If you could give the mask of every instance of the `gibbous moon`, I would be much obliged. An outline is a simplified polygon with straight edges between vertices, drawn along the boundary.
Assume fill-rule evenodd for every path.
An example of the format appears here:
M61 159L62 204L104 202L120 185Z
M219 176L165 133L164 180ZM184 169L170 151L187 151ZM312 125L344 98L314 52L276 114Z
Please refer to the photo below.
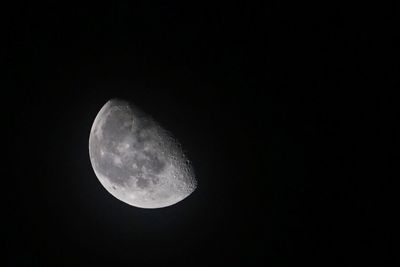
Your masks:
M143 208L160 208L172 205L182 200L191 194L195 189L197 184L192 167L182 151L180 145L169 132L165 130L150 117L126 101L117 99L112 99L103 106L97 115L92 126L89 139L89 151L91 163L95 173L101 183L108 192L118 199L133 206Z

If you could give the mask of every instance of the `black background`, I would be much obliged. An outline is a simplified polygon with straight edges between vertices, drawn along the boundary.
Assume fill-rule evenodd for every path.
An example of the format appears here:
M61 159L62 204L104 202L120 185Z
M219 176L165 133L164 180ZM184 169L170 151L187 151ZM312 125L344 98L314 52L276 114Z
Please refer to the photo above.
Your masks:
M378 6L339 4L296 4L274 1L258 4L210 4L188 1L184 4L166 1L157 4L137 1L130 4L112 2L89 5L73 5L49 2L45 3L16 4L2 9L3 37L2 62L6 67L2 97L6 126L6 169L2 194L6 196L2 231L7 248L6 266L292 266L304 263L325 266L391 265L394 259L394 224L396 190L394 184L398 163L395 159L398 130L397 101L392 91L397 85L394 50L396 9L394 5ZM169 208L150 210L134 208L115 199L100 185L91 168L88 152L89 132L95 116L104 103L115 96L128 99L151 115L180 141L193 165L199 185L190 197Z

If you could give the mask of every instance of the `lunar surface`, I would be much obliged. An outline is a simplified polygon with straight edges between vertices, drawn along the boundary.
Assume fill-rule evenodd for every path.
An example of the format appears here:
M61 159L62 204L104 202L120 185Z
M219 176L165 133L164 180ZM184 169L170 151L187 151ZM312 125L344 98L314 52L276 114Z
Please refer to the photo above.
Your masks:
M165 130L150 117L126 101L117 99L112 99L103 106L96 117L92 126L89 139L89 153L92 166L97 177L106 190L118 199L133 206L144 208L159 208L172 205L182 200L191 194L195 189L197 184L192 167L182 151L180 144L175 140L169 132Z

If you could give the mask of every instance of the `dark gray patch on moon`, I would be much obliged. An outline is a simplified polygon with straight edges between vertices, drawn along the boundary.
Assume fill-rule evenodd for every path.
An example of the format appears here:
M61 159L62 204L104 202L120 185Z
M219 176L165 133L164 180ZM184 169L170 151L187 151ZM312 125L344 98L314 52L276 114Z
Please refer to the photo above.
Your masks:
M140 188L146 188L148 185L149 183L150 182L145 179L141 177L138 177L137 180L136 185Z

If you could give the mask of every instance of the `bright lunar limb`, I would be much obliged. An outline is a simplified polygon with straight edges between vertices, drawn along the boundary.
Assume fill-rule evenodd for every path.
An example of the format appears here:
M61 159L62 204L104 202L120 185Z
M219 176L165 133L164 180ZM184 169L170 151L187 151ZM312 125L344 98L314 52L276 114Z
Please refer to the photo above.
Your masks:
M197 185L193 170L181 149L179 143L165 130L151 118L126 101L117 99L112 99L103 106L97 115L92 126L89 139L89 153L92 166L97 177L106 190L118 199L131 205L142 208L159 208L172 205L184 199L194 191Z

